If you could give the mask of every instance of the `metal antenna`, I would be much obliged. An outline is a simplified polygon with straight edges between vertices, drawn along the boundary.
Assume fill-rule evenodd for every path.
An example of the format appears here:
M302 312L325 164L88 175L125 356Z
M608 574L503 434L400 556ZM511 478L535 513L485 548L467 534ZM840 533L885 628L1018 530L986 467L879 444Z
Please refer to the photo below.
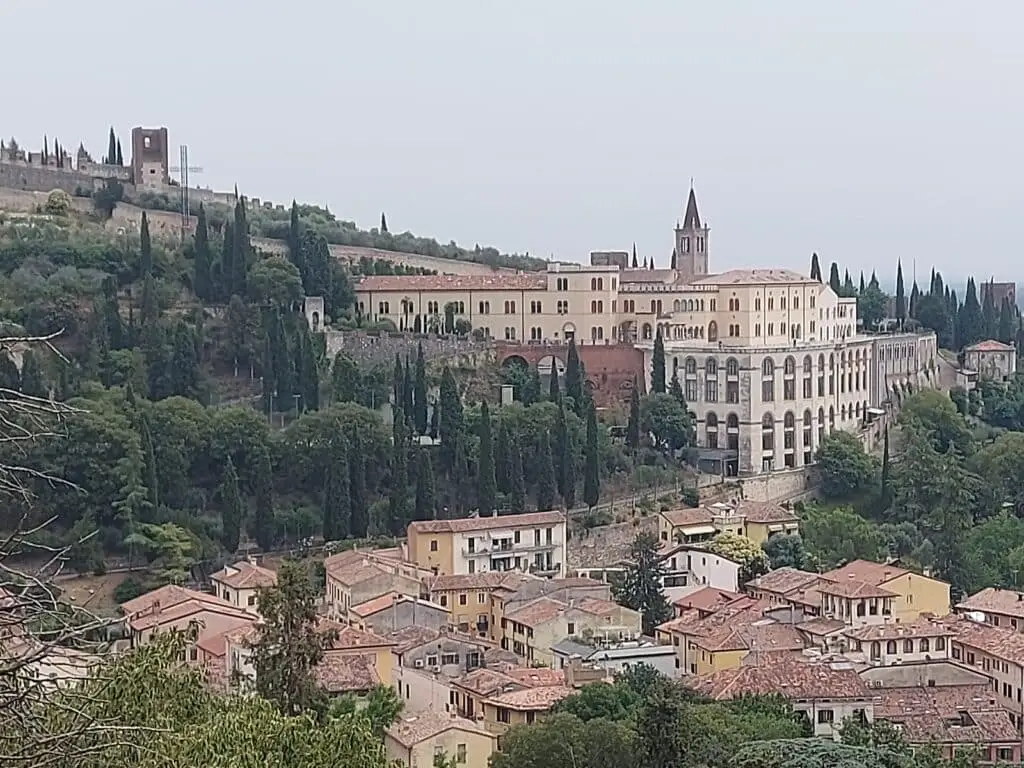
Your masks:
M188 166L188 146L184 144L179 146L179 165L169 168L170 172L179 174L180 190L181 234L183 243L188 233L188 224L190 216L189 181L190 173L203 174L203 168Z

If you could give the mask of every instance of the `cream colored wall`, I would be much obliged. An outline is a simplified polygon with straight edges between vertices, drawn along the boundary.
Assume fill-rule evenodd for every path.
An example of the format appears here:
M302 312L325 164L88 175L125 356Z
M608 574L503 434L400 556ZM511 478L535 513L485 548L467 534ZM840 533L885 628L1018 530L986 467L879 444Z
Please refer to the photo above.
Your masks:
M511 550L501 553L510 556L513 565L517 556L522 562L533 564L535 555L551 553L552 566L561 565L563 576L566 562L565 551L566 527L564 522L541 526L514 526L514 515L503 518L511 523L507 528L473 532L457 533L452 535L452 557L454 574L466 574L471 573L469 563L474 562L474 572L487 572L491 570L490 564L495 551L494 541L498 539L512 539ZM552 531L552 544L547 544L546 531L549 527ZM469 553L468 544L471 537L474 541L474 553ZM540 546L536 545L536 531L540 532ZM515 537L518 532L520 541L515 543Z
M989 677L993 682L992 691L1000 706L1012 713L1019 726L1024 720L1024 664L1014 659L997 657L975 646L965 644L953 638L951 649L953 658L962 664Z
M755 544L759 546L769 538L769 536L777 532L769 530L769 525L764 523L751 523L749 522L744 524L744 535L748 538ZM784 529L778 533L797 533L799 530L799 523L795 521L791 523L783 523Z
M907 573L885 582L880 586L901 596L894 602L894 614L900 623L909 623L917 619L923 613L930 613L940 617L951 613L950 596L950 584L913 573Z
M456 728L452 728L407 749L399 744L389 735L385 735L385 746L389 760L397 760L411 768L432 768L435 754L438 749L443 750L451 761L455 761L459 754L460 745L465 749L465 761L456 764L468 768L486 768L490 757L497 747L497 738L492 734L485 734Z
M256 588L246 589L235 589L219 581L215 580L213 582L218 596L235 606L244 610L255 612L257 611L257 595L258 591Z
M740 667L744 658L748 655L750 651L723 651L713 652L702 649L698 649L694 660L697 666L697 674L702 675Z
M430 569L436 569L437 575L452 575L454 571L454 538L451 532L425 533L418 532L411 525L408 530L408 545L409 557L420 566ZM431 541L437 541L437 551L431 551Z

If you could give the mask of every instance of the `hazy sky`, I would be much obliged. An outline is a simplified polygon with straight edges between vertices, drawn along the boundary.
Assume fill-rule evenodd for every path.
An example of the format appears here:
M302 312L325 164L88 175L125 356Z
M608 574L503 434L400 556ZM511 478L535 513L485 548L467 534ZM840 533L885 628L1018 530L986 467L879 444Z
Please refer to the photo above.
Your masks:
M127 149L132 125L168 126L173 149L187 142L202 184L266 199L326 203L338 215L372 227L385 210L392 230L581 261L592 250L631 247L666 264L691 177L711 233L711 267L782 266L806 270L811 250L851 268L892 272L898 256L925 276L933 263L949 276L1015 279L1022 247L1024 101L1019 93L1024 67L1024 3L1007 1L635 0L521 0L509 4L482 0L376 0L365 2L178 0L172 3L1 0L5 69L0 132L35 148L46 134L73 149L81 139L96 157L105 151L108 126L113 123Z

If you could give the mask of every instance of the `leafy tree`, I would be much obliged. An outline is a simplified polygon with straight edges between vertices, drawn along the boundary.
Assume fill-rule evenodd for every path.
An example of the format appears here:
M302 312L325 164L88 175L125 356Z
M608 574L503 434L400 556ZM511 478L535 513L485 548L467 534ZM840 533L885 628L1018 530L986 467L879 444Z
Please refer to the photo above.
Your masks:
M393 687L386 685L378 685L371 689L361 702L354 695L348 694L334 700L330 708L330 718L342 717L358 713L368 722L372 731L378 739L382 739L385 731L397 720L402 711L404 704ZM435 755L435 767L437 763Z
M256 304L286 307L302 300L303 294L301 280L296 267L286 257L273 255L261 259L254 264L248 274L247 281L249 299Z
M425 364L423 346L420 342L417 348L417 354L414 385L414 420L417 435L426 435L428 425L427 414L427 390Z
M845 431L834 431L822 440L817 453L817 468L823 491L827 498L848 498L863 491L871 484L874 473L874 465L870 456L865 453L863 445L857 437Z
M640 403L637 380L634 376L633 387L631 391L630 408L626 433L626 444L632 451L636 451L640 443L640 424L641 420Z
M904 401L898 421L906 430L919 433L931 442L936 450L943 451L950 447L962 454L969 455L975 451L974 439L962 416L958 413L956 407L948 396L940 391L924 390L909 397Z
M803 543L811 554L818 559L823 568L830 569L842 563L857 559L878 561L884 559L885 543L878 527L855 512L849 507L825 508L809 505L804 508L801 518L801 534Z
M557 488L550 442L547 432L541 434L536 462L537 476L537 492L536 501L538 510L545 511L555 509L557 504Z
M888 298L877 285L876 279L862 291L857 294L857 317L863 321L865 329L875 328L885 317L888 303Z
M670 393L655 393L644 398L641 402L641 430L652 435L657 445L663 449L676 450L694 444L695 440L693 423L690 415Z
M652 361L652 393L666 393L666 370L664 340L660 328L655 337Z
M708 550L740 565L739 578L741 585L767 572L769 567L769 558L763 550L747 537L726 531L718 534L709 542Z
M409 520L408 509L408 454L407 450L409 439L404 413L400 407L393 411L392 437L394 448L392 452L391 471L389 495L389 513L392 532L399 536L405 528Z
M436 507L435 490L433 469L429 451L421 448L418 452L415 498L415 512L414 519L419 520L427 520L436 516Z
M774 534L761 545L769 560L770 569L773 570L784 567L789 567L801 570L812 570L814 565L813 560L805 548L801 535L795 534Z
M678 369L674 370L669 385L668 392L685 410L687 406L682 388L678 376Z
M455 380L449 368L445 366L442 373L439 396L439 432L441 443L440 452L444 469L450 473L455 465L456 448L463 430L463 410L461 400Z
M152 587L168 584L183 584L189 579L192 567L197 563L198 546L195 535L182 527L173 523L154 524L139 523L125 539L125 545L143 552L148 560Z
M228 552L233 553L237 551L244 517L244 508L241 496L238 476L233 462L230 456L226 460L223 480L220 489L220 499L222 511L222 522L221 543Z
M585 455L584 486L583 501L591 509L598 504L600 494L600 461L598 439L598 430L595 407L591 404L587 413L587 425Z
M587 685L574 694L558 702L552 710L556 713L563 713L572 715L584 722L599 719L615 722L626 720L632 717L641 699L637 692L624 682L618 680L612 685Z
M612 588L617 602L642 614L642 625L644 634L652 635L655 627L671 618L672 609L665 596L662 586L664 570L658 551L659 543L656 534L649 532L642 532L637 534L630 546L629 562L621 582Z
M255 470L255 509L251 534L261 549L268 551L273 548L275 530L276 526L273 501L273 477L269 451L265 447L256 455Z
M256 691L284 715L295 716L306 712L317 713L324 712L327 697L315 677L315 669L322 660L326 649L334 640L330 632L317 631L317 598L308 575L300 563L285 561L277 573L277 585L259 590L258 607L263 620L251 648L251 655L255 676Z
M541 381L538 367L535 365L529 367L528 377L519 389L519 399L522 404L527 407L541 401Z
M335 402L358 402L362 401L361 392L361 371L353 358L342 349L336 355L332 366L331 377L331 389L332 397Z
M479 439L479 451L477 481L477 502L480 515L487 515L496 509L497 488L495 476L495 461L491 433L491 424L489 411L486 401L481 406L480 414Z
M34 350L28 348L23 354L20 387L22 393L31 397L44 398L49 398L49 387L38 356Z
M967 289L963 304L960 308L956 320L956 340L960 347L968 346L982 340L985 335L985 318L977 295L977 291L974 279L970 278L967 284Z
M884 429L884 440L883 455L881 475L881 494L880 505L883 510L889 508L892 498L890 475L889 434L888 424Z
M332 441L329 461L327 465L324 483L322 508L323 524L323 537L326 542L343 540L351 534L352 515L350 489L350 469L346 441L340 438Z
M541 723L514 727L502 739L502 750L492 755L491 768L561 768L565 766L577 766L581 768L633 768L637 766L635 751L636 735L626 724L597 719L584 722L571 714L554 714Z

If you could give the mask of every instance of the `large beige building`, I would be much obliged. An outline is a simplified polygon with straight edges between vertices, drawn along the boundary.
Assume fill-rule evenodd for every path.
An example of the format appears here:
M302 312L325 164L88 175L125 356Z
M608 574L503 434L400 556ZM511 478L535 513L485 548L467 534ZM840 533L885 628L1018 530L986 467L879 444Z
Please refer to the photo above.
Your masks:
M594 252L589 265L552 263L544 273L370 277L361 280L355 291L359 310L371 320L389 320L400 328L434 328L448 311L496 339L532 343L575 341L582 344L632 344L644 351L648 376L657 332L664 338L668 376L677 371L689 407L696 414L700 468L728 475L752 475L810 464L821 440L834 429L855 430L868 421L868 411L909 387L928 386L936 364L935 334L868 335L858 332L856 299L839 297L828 285L786 269L735 269L716 274L709 272L709 227L701 219L692 189L681 224L676 226L670 269L632 267L626 252Z

